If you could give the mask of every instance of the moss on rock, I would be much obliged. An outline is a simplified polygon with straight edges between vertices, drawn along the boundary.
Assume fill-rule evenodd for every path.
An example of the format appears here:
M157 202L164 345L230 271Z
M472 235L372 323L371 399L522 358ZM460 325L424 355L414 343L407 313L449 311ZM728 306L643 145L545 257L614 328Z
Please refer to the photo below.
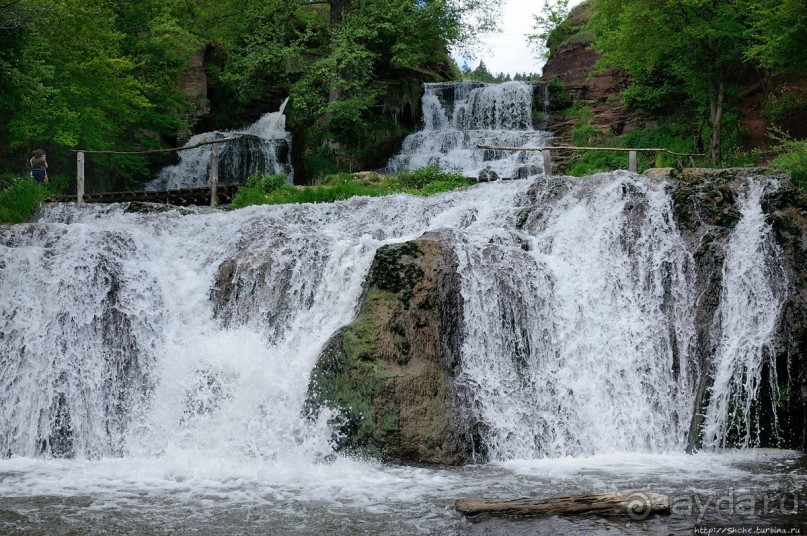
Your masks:
M384 246L378 250L367 278L366 289L357 318L334 335L321 353L309 386L308 412L315 416L324 405L335 411L333 422L337 430L337 447L374 456L381 459L415 463L461 464L469 460L473 447L466 440L468 425L457 411L459 393L453 382L459 363L462 322L462 299L460 294L456 255L444 236L430 235L411 242Z

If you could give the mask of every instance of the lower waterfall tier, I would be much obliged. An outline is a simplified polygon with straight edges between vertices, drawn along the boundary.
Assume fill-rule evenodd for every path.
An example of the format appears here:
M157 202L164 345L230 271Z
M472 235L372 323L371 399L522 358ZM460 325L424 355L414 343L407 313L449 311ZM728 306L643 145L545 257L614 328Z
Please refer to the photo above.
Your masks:
M482 185L428 198L400 195L323 204L252 207L235 211L179 209L150 214L127 211L127 206L50 206L35 223L0 228L0 451L6 456L91 458L161 456L177 451L273 459L326 459L342 447L403 461L452 463L592 455L614 452L661 452L728 447L777 446L802 447L804 353L807 318L803 292L804 198L782 178L740 172L658 179L620 172L577 179L559 177ZM444 433L413 433L412 422L445 422ZM339 387L320 385L325 380L346 383L357 397L341 397Z

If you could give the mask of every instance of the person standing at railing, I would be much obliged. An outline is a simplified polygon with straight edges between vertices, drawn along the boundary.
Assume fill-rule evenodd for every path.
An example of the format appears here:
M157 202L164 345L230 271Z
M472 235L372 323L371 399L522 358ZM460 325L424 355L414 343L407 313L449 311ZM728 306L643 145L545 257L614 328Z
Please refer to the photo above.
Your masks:
M50 181L47 172L48 165L46 159L46 153L41 149L37 149L32 152L32 157L29 161L31 169L31 177L39 183L42 184L46 184Z

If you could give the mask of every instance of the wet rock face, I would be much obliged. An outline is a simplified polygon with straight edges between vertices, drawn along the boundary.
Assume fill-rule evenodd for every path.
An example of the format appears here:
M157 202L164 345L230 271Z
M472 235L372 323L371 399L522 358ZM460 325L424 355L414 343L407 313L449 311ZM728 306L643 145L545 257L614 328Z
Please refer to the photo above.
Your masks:
M768 215L768 221L772 225L775 238L782 249L784 262L792 280L788 283L792 293L785 305L780 319L776 377L779 387L780 395L776 405L779 428L781 432L780 444L784 447L804 450L807 446L807 380L807 190L788 185L763 200L763 209Z
M760 388L759 409L760 440L763 446L804 449L807 445L805 426L807 419L807 192L793 185L787 176L777 175L783 186L763 198L762 207L773 230L786 269L792 279L789 283L790 295L783 309L773 346L776 370L765 370ZM710 369L708 358L714 351L712 333L715 312L719 306L726 241L741 217L734 198L740 182L748 176L773 174L769 169L737 169L715 170L666 170L671 179L670 188L677 226L689 241L695 259L697 286L700 292L695 312L697 330L696 341L702 374L697 406L703 408L707 402ZM773 401L769 381L777 381L779 396ZM699 423L696 415L691 434L696 434Z
M446 236L429 234L415 241L384 246L378 250L368 276L359 315L353 322L336 333L324 349L312 375L307 412L316 416L323 407L332 408L338 429L337 447L368 454L387 460L409 463L461 464L469 461L473 446L466 438L470 427L461 410L461 394L452 382L459 367L460 348L462 341L462 302L456 256Z

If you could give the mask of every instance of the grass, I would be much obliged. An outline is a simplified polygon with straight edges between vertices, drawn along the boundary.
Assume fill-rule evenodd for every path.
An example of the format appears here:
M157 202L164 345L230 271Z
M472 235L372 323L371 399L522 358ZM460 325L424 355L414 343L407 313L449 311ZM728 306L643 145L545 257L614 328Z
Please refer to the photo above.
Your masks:
M377 197L401 193L408 193L416 195L431 195L449 191L475 183L458 174L446 172L434 167L428 167L415 170L405 170L393 176L385 176L374 173L360 174L340 173L326 176L315 186L297 187L287 184L283 175L266 175L259 173L251 175L233 199L232 206L237 208L260 204L328 203L360 196Z
M12 224L27 222L42 201L49 196L60 195L65 189L67 182L67 177L51 177L49 185L41 185L29 177L15 177L9 181L10 183L4 190L0 191L0 223Z

